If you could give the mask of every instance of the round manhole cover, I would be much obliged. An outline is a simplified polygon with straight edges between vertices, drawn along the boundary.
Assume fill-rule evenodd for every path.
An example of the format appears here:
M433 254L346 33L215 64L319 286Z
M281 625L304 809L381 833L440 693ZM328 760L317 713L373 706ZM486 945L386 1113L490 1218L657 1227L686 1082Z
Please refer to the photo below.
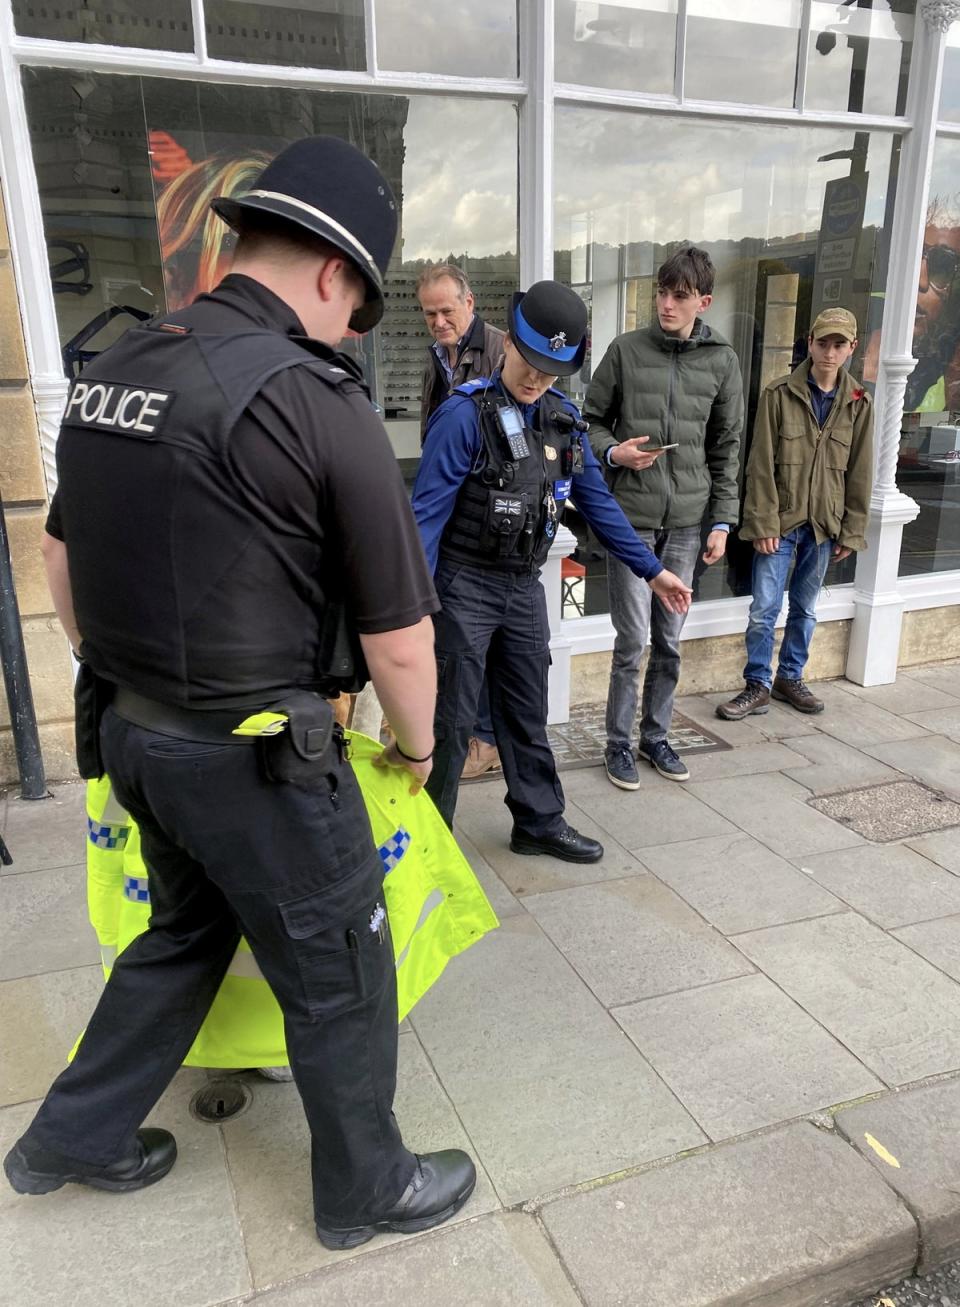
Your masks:
M252 1094L248 1087L239 1079L218 1079L211 1082L195 1093L190 1102L190 1110L195 1117L204 1122L219 1123L234 1117L245 1111L252 1099Z

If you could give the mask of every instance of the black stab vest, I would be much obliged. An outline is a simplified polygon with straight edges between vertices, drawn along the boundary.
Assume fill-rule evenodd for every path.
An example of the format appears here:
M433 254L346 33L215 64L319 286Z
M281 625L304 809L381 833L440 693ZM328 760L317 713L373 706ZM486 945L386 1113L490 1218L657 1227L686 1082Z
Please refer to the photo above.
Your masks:
M538 402L536 429L524 428L530 454L514 462L500 432L495 413L496 392L492 386L476 391L470 385L453 393L468 393L475 404L482 443L481 458L462 484L440 542L441 557L476 566L517 573L538 571L546 560L563 508L563 501L556 503L553 517L549 507L553 483L571 474L568 469L580 435L559 430L555 415L564 412L560 399L548 391ZM554 458L547 457L548 448L554 452Z
M368 395L350 360L312 354L311 343L262 328L214 334L184 330L178 315L132 329L88 365L71 386L58 445L59 501L83 654L98 675L157 700L182 706L218 708L262 705L294 686L327 692L360 686L363 673L351 664L348 631L333 579L322 581L321 542L281 531L237 486L226 454L232 430L250 402L272 375L291 367L304 367L317 377L317 430L324 432L324 398L337 389Z

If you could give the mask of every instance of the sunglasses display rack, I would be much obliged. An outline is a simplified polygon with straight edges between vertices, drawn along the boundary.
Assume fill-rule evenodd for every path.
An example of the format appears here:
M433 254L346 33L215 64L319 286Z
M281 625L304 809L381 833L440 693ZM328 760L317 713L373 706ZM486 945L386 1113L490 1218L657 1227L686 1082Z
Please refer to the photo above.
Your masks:
M397 268L388 272L384 284L386 311L377 331L377 365L378 397L388 419L419 419L422 376L432 338L427 330L415 291L418 273ZM505 256L470 263L469 274L477 310L484 319L501 328L506 329L509 299L517 287L517 265L515 256Z

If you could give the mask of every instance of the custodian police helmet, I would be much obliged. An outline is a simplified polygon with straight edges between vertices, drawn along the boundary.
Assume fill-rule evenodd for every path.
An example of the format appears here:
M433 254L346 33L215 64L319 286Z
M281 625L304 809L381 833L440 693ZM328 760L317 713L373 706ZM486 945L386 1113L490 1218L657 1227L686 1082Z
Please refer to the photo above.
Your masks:
M521 355L531 366L550 376L569 376L582 366L587 344L587 310L582 300L570 289L554 281L546 280L534 284L525 292L516 293L513 297L509 314L509 334Z
M395 198L385 178L373 162L346 141L333 136L314 136L297 141L282 151L265 169L249 192L212 200L213 209L231 228L239 225L245 212L266 212L310 231L342 251L362 275L366 286L366 303L351 316L350 327L363 333L377 324L384 313L382 281L396 238L398 220Z

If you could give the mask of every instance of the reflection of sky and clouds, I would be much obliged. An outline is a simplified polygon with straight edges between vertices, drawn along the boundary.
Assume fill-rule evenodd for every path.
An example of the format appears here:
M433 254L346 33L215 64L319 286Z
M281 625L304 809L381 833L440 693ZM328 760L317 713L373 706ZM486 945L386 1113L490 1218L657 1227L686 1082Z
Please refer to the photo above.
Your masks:
M612 245L645 240L661 243L684 238L699 241L754 239L769 242L819 230L825 182L850 173L850 159L817 162L820 156L853 147L853 133L848 130L819 129L742 123L689 123L670 118L565 106L558 109L556 131L555 244L565 250L583 242L587 229L593 241ZM868 160L870 173L865 224L882 223L889 163L890 137L874 135Z
M468 0L376 0L377 63L384 70L429 72L450 75L510 78L517 76L517 41L516 0L483 0L482 5Z
M437 259L468 252L474 259L517 250L517 170L518 120L516 107L512 103L449 98L411 97L404 133L405 156L403 169L402 260Z

